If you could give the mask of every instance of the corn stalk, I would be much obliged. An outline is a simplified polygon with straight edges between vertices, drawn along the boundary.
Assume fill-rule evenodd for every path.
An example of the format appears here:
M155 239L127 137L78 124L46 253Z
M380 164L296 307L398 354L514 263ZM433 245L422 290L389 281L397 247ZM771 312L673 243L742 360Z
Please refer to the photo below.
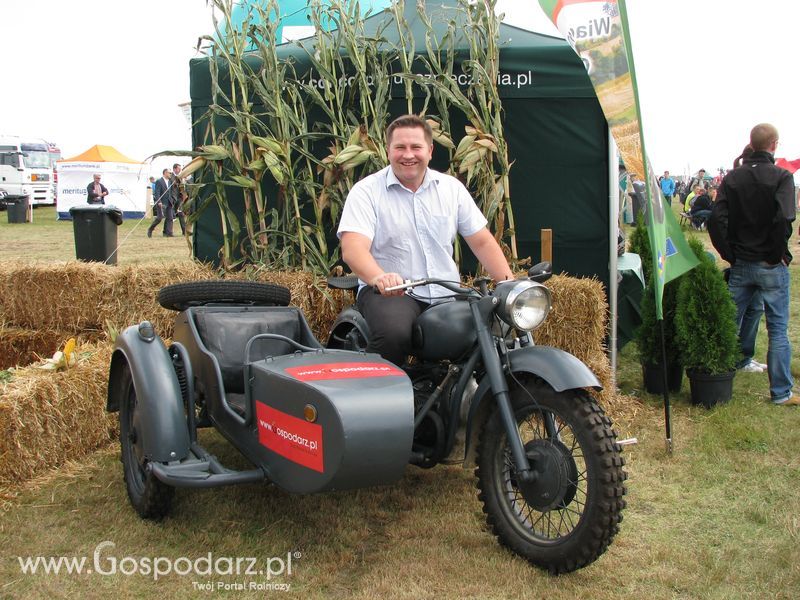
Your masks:
M210 67L213 93L205 155L199 150L212 178L223 228L223 263L234 264L234 250L238 249L246 261L288 268L297 267L325 274L338 258L337 250L328 248L327 235L335 228L344 200L355 181L387 164L384 130L390 119L391 79L393 70L403 78L407 110L412 113L415 89L424 91L422 111L433 127L435 141L448 149L451 170L475 190L480 206L501 243L509 236L512 258L517 259L508 184L508 157L502 129L502 111L496 85L499 66L498 27L493 0L481 0L474 6L467 0L459 0L459 18L450 22L442 39L436 39L422 0L416 6L428 29L424 53L418 55L401 0L393 8L394 20L388 19L379 32L367 36L356 0L310 0L310 20L317 30L313 39L302 43L311 65L311 74L297 74L293 64L278 57L275 35L280 22L278 1L268 0L249 4L249 17L237 30L231 23L231 0L211 0L226 25L224 37L215 21L216 36L212 38ZM453 79L458 35L469 39L469 57L461 66L477 83L462 91ZM463 111L470 124L456 147L449 122L452 109ZM235 186L241 189L244 200L244 231L224 194ZM397 42L391 46L384 35L388 27L397 28ZM272 179L278 192L273 198L266 197L266 178ZM416 60L431 73L427 78L413 73ZM215 158L209 148L225 150L225 157ZM228 68L224 82L219 68ZM219 123L230 123L220 131Z

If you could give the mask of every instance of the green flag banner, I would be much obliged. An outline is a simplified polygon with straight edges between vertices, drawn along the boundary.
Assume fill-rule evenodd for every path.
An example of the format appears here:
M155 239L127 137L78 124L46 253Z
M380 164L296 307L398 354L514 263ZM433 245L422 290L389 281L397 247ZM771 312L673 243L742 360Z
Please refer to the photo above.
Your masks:
M655 174L646 156L633 60L624 0L539 0L539 4L583 61L585 65L621 157L633 182L634 190L646 198L648 228L654 264L657 317L662 318L662 304L663 286L695 266L698 261L690 249L672 212L665 203Z

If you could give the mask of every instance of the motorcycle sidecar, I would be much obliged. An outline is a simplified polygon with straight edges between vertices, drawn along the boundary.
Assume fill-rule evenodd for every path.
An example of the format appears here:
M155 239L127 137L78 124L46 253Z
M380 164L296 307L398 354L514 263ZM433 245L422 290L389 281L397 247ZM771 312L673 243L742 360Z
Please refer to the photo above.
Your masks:
M208 305L187 307L176 316L173 342L168 349L147 322L127 328L116 340L110 368L108 411L120 411L122 457L129 497L141 516L158 518L167 512L173 487L208 487L266 480L290 492L305 493L387 484L399 480L411 454L413 431L413 390L406 373L377 355L323 348L312 334L301 311L296 307ZM197 427L211 424L256 467L250 471L227 470L197 442Z

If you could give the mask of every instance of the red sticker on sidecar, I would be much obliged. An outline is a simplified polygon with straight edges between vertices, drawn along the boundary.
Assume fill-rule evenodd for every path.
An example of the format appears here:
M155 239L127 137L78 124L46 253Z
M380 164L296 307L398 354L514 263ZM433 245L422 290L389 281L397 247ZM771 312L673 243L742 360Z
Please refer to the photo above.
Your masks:
M284 413L257 401L256 406L259 442L267 448L293 462L321 473L324 473L323 464L322 427L318 424L310 423L302 419Z
M285 372L298 380L303 381L349 379L395 376L401 376L405 373L393 365L385 363L355 362L351 363L332 363L286 368Z

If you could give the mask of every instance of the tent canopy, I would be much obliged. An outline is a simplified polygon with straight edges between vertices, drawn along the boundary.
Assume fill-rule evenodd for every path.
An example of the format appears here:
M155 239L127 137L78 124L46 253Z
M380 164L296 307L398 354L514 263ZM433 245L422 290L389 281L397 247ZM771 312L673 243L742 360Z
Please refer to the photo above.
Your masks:
M87 185L92 182L92 174L99 173L110 195L105 199L105 204L117 206L122 212L123 218L144 218L146 209L148 182L144 164L126 156L111 146L96 145L76 156L56 162L59 176L57 186L57 214L59 219L66 220L71 218L69 211L71 207L85 204L87 196Z
M553 229L553 270L577 276L595 276L608 284L609 262L609 153L607 124L582 61L565 40L500 24L500 74L499 91L503 101L505 134L513 164L510 174L510 193L515 219L518 253L520 257L530 256L533 262L540 260L541 229ZM213 99L209 57L190 61L190 87L194 147L209 143L207 113ZM195 228L194 253L201 260L218 261L223 236L217 211L205 211ZM439 40L443 37L450 21L455 20L460 60L467 59L468 33L458 23L461 13L451 0L428 0L425 6ZM298 79L318 78L309 59L313 38L277 46L278 59L292 61ZM393 14L387 10L363 20L366 34L381 33L388 46L399 42ZM425 28L416 11L416 3L407 0L404 16L413 33L418 53L425 51ZM393 85L389 109L393 117L406 113L403 82ZM454 110L450 116L452 134L456 143L464 133L465 117ZM242 212L242 193L234 188L226 188L229 206ZM443 155L435 151L431 167L442 170L448 169ZM226 66L219 61L219 83L223 88L229 84ZM215 119L216 131L222 131L234 124L218 115ZM255 54L246 56L247 63L257 72L261 59ZM262 108L258 104L252 108L257 112ZM457 64L453 72L462 72Z
M103 145L94 145L82 153L70 158L63 159L58 162L108 162L141 164L141 162L127 157L111 146Z

